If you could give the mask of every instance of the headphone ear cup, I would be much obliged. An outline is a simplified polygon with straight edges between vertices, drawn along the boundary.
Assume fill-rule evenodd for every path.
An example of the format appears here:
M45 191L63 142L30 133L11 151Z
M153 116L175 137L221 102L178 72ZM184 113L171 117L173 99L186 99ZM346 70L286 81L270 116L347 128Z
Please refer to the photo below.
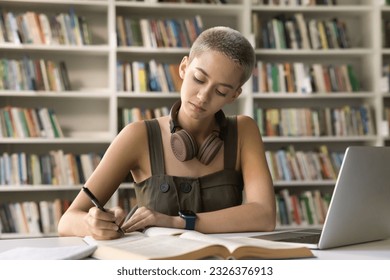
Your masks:
M196 142L188 132L183 129L181 129L171 135L171 142L170 140L172 150L177 159L183 162L191 159L194 158L198 151L198 147Z
M199 152L197 156L198 160L203 164L208 165L214 158L222 146L223 145L223 141L221 139L216 133L211 133L206 139L199 149Z

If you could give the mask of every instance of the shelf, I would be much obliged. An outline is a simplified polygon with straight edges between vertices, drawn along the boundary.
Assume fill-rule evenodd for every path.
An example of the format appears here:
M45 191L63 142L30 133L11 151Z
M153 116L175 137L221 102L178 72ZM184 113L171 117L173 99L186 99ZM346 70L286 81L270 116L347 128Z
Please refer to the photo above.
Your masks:
M346 137L348 136L339 137L333 136L311 137L276 137L264 136L263 139L264 143L292 143L290 142L297 143L315 143L330 142L328 143L337 142L342 142L346 143L351 142L362 142L375 141L377 140L377 136L352 136Z
M75 144L73 145L82 144L107 144L111 143L114 137L101 138L97 139L85 138L78 138L74 137L74 138L49 139L14 139L10 140L4 139L0 139L0 144L13 144L17 145L26 144L30 145L45 144L61 145L64 144Z
M344 56L351 57L358 57L370 55L372 54L372 49L362 48L347 48L343 49L334 49L318 50L308 49L310 50L302 49L256 49L256 55L277 56L315 56L321 60L324 56L325 58L332 57Z
M58 235L57 233L45 234L34 234L28 233L24 234L20 233L0 233L0 239L19 239L30 238L34 238L53 237L57 237Z
M0 90L0 98L8 96L11 97L25 97L48 98L80 98L103 99L109 99L111 95L110 91L106 89L93 89L83 89L79 91L60 91L56 92L50 91L30 91L24 90L25 91L8 90Z
M236 14L244 9L244 5L240 4L217 4L197 3L141 3L137 3L126 1L116 1L115 4L116 7L127 8L132 8L132 12L136 13L140 11L144 11L146 7L151 15L156 12L159 14L168 11L173 14L178 11L179 11L185 14L187 10L191 15L195 9L199 13L204 13L214 15L217 11L219 15Z
M173 93L175 92L170 93L156 92L144 92L140 93L130 92L118 92L117 95L118 98L148 98L171 98L176 99L180 97L179 93Z
M65 45L42 45L24 44L4 43L0 43L0 49L5 50L11 51L11 50L15 51L34 52L40 52L45 53L50 52L69 53L80 54L84 54L89 53L87 54L103 55L107 55L110 49L107 45L87 45L83 46Z
M123 54L138 54L159 55L159 56L166 55L186 55L190 52L188 48L165 48L161 47L157 48L149 48L131 46L125 47L120 46L122 47L117 47L117 52Z
M325 6L321 5L315 6L282 6L284 5L277 6L257 5L259 6L253 5L252 7L252 11L261 13L265 13L269 14L275 12L289 12L293 13L297 12L308 13L316 14L316 13L320 14L340 16L354 16L358 15L365 14L372 11L372 7L368 5L343 5Z
M108 8L109 2L110 0L87 0L89 1L81 0L57 0L53 1L45 0L33 0L35 1L27 0L2 0L2 6L9 8L25 9L28 4L28 9L32 10L41 9L41 8L46 9L65 9L71 6L75 7L83 11L98 12L106 12Z
M68 186L48 185L16 185L12 186L8 185L0 185L0 193L3 192L32 192L51 191L49 192L56 191L80 191L82 185L78 186Z
M334 186L336 182L335 180L317 180L313 181L275 181L273 182L275 187L284 188L286 187L299 188L306 186L314 186L318 187L323 186Z
M253 98L256 99L353 99L370 98L374 97L373 93L366 92L348 93L336 92L338 93L313 93L309 94L293 93L253 93Z
M52 191L80 191L82 186L82 185L69 186L49 185L0 185L0 193L3 192L31 192ZM134 189L134 184L130 183L122 183L119 189Z

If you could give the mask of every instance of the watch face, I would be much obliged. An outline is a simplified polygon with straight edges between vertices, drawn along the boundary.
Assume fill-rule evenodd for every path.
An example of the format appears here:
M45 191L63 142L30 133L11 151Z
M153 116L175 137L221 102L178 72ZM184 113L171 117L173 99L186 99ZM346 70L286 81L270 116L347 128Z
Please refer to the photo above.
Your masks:
M182 210L179 212L181 216L190 216L190 217L192 216L193 217L197 215L192 211L190 210Z

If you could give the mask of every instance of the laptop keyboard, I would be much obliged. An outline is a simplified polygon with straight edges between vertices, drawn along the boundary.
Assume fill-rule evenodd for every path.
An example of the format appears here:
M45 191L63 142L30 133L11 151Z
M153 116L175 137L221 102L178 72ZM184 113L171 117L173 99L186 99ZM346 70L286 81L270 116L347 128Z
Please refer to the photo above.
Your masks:
M320 238L320 234L311 234L309 235L301 236L289 238L278 240L280 241L298 243L315 244L317 244L318 243Z
M299 229L294 230L285 232L278 232L257 236L252 237L261 239L277 241L288 242L298 243L311 244L318 244L321 234L321 229Z

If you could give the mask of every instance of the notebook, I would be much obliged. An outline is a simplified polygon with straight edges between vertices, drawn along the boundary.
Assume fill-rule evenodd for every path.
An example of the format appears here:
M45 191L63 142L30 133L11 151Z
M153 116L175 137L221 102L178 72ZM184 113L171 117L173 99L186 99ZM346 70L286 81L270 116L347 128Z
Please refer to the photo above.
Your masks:
M385 239L390 237L390 147L352 146L347 148L345 154L335 186L324 224L322 229L303 229L278 232L254 237L258 238L287 242L301 243L310 248L315 249L325 249Z

